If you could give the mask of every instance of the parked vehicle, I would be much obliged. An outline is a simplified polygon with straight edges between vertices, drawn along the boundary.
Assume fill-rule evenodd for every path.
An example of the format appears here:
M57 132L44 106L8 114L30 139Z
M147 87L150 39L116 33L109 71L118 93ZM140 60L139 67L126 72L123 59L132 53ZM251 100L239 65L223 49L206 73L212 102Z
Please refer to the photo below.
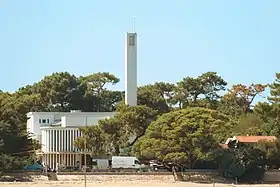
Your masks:
M24 167L24 170L29 171L41 171L42 170L42 166L40 164L36 163L35 163L31 165L29 165Z
M132 169L138 171L145 167L145 165L140 162L136 157L128 156L113 156L112 159L112 170L121 170Z
M105 172L110 170L111 166L110 167L111 160L107 159L92 159L93 166L91 167L93 167L93 171L105 171Z
M150 160L149 163L150 167L152 171L167 171L167 167L163 164L160 162L156 160Z

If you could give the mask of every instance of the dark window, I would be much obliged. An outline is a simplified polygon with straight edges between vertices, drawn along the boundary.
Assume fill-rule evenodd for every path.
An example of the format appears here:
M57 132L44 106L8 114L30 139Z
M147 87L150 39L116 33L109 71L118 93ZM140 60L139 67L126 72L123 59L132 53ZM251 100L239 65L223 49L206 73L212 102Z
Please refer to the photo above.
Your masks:
M134 46L135 44L135 40L134 35L130 35L132 36L129 36L129 44L130 46Z
M43 118L42 123L46 123L46 119L44 119Z
M139 165L141 165L140 161L136 160L135 159L134 164Z
M47 119L47 123L49 123L49 119Z
M41 123L41 119L39 119L39 123Z

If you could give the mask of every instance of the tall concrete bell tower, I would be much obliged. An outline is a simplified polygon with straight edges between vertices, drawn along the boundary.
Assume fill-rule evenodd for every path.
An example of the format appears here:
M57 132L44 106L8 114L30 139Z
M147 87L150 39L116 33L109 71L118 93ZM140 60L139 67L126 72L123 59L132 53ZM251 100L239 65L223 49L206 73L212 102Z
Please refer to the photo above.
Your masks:
M125 104L132 106L136 106L137 104L137 33L133 32L131 33L126 33L125 48Z

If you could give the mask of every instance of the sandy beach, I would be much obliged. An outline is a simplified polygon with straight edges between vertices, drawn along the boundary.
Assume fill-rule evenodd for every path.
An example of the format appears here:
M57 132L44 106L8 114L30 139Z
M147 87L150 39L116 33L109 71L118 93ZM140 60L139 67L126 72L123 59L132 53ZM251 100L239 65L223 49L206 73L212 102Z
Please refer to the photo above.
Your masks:
M172 176L148 176L144 175L140 176L139 175L121 176L107 176L109 175L103 176L92 175L87 177L87 187L132 187L130 186L137 187L141 187L145 186L146 187L213 187L212 183L207 184L203 184L187 182L175 182ZM67 176L61 175L63 176L58 176L59 181L48 181L47 177L41 176L34 177L32 182L14 182L0 183L0 187L84 187L84 176ZM266 185L237 185L235 186L250 187L252 186L257 187L279 187L278 184L269 185L265 184ZM228 187L233 185L227 184L221 184L217 183L214 187Z
M151 182L144 182L146 181L136 183L126 182L114 182L114 183L107 181L109 182L103 183L89 183L88 182L87 187L143 187L143 185L146 187L213 187L213 184L200 184L185 182L167 182L163 183ZM78 182L68 183L64 183L57 182L53 183L49 183L47 184L41 183L12 183L0 184L1 187L84 187L84 183ZM242 187L253 187L251 186L258 187L276 187L280 186L275 184L273 185L237 185L235 186ZM216 184L215 187L228 187L233 185L223 184Z

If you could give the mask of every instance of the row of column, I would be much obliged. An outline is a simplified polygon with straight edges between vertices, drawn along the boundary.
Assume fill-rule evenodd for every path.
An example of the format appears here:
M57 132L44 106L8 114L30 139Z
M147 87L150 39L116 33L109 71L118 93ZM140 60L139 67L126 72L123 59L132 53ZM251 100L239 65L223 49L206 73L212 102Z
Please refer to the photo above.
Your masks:
M42 138L43 150L45 153L50 152L67 152L80 151L74 147L74 142L77 138L81 136L81 134L80 130L76 129L46 129L42 130Z
M57 164L58 163L61 167L61 165L68 166L76 166L78 161L80 164L82 160L81 160L82 158L81 154L45 154L43 157L42 162L43 162L52 168L56 168Z

